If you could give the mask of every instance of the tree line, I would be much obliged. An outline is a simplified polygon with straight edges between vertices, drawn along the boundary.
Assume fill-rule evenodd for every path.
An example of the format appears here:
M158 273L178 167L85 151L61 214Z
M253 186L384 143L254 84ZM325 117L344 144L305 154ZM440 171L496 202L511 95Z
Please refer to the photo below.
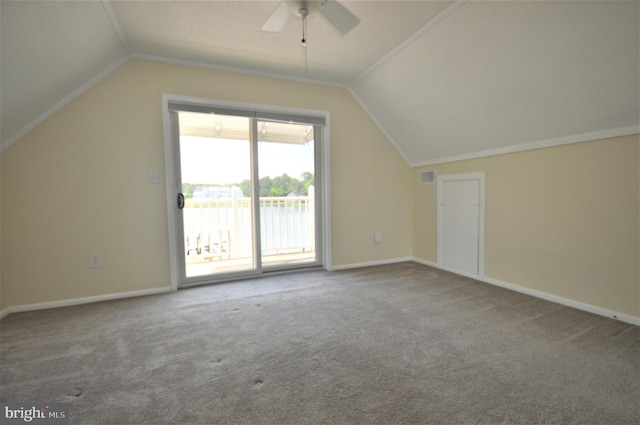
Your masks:
M314 184L314 175L309 172L305 172L297 179L292 177L285 173L280 176L274 177L264 177L259 180L259 193L261 197L282 197L290 195L293 196L308 196L308 187ZM251 183L248 179L238 183L221 185L192 183L183 183L183 193L186 199L192 199L195 191L215 187L239 187L242 191L244 196L248 196L251 192Z

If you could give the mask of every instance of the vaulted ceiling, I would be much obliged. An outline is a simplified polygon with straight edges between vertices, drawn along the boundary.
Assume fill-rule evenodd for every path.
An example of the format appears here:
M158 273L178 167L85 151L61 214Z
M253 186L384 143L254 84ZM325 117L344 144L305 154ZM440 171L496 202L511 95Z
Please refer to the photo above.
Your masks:
M1 26L1 134L3 147L10 145L48 115L131 57L138 57L192 64L347 87L412 166L433 162L638 132L640 109L640 1L464 1L344 0L340 3L360 19L359 25L345 35L335 30L316 12L308 17L306 61L301 44L302 20L292 16L281 32L261 32L261 27L278 6L279 1L137 1L115 0L83 1L0 1Z

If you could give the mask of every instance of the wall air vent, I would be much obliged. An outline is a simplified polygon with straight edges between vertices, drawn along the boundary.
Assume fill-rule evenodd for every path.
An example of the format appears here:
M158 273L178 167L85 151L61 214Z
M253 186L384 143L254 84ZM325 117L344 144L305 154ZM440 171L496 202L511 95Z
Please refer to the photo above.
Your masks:
M435 171L431 170L427 170L429 171L421 171L420 174L420 182L421 184L425 184L434 183L435 181Z

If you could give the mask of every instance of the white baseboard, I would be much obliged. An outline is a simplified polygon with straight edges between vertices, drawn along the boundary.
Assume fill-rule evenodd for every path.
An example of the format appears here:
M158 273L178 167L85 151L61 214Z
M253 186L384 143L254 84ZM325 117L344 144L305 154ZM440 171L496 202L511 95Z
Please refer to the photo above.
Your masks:
M171 292L171 288L167 287L165 288L156 288L152 289L110 294L88 297L78 298L56 301L30 304L8 307L0 312L0 319L12 313L22 312L70 306L119 299Z
M10 313L9 308L5 308L5 309L0 310L0 320L6 316Z
M332 266L326 269L329 271L335 271L351 269L366 267L391 264L402 262L414 261L414 257L401 257L403 258L388 259L368 262L347 264L345 265Z
M450 269L429 261L417 258L411 259L418 263L450 272L456 274L472 278L479 281L539 298L591 313L606 317L611 318L627 323L640 326L640 317L629 315L604 308L588 304L529 288L485 276L479 276Z
M479 276L446 268L427 260L413 257L403 257L401 258L389 259L369 262L357 263L335 266L331 267L328 271L335 271L411 261L477 280L483 282L567 306L602 316L611 318L640 327L640 317L630 315L566 298L492 278L484 276ZM68 306L133 297L171 292L171 288L167 287L97 296L65 300L8 307L0 311L0 320L12 313L29 311Z

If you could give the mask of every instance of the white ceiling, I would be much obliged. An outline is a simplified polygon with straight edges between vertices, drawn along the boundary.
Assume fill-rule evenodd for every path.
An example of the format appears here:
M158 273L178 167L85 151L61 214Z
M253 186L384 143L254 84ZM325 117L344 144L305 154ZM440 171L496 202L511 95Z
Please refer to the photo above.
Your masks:
M2 49L1 54L1 132L3 147L10 144L58 107L132 56L187 62L348 87L412 166L482 152L493 152L557 140L578 140L585 135L612 135L636 131L639 123L640 73L639 1L467 1L342 0L342 4L360 19L360 24L345 36L338 33L316 13L308 19L308 63L306 67L300 42L302 21L292 17L281 33L260 32L260 27L278 6L278 1L107 1L0 1Z

